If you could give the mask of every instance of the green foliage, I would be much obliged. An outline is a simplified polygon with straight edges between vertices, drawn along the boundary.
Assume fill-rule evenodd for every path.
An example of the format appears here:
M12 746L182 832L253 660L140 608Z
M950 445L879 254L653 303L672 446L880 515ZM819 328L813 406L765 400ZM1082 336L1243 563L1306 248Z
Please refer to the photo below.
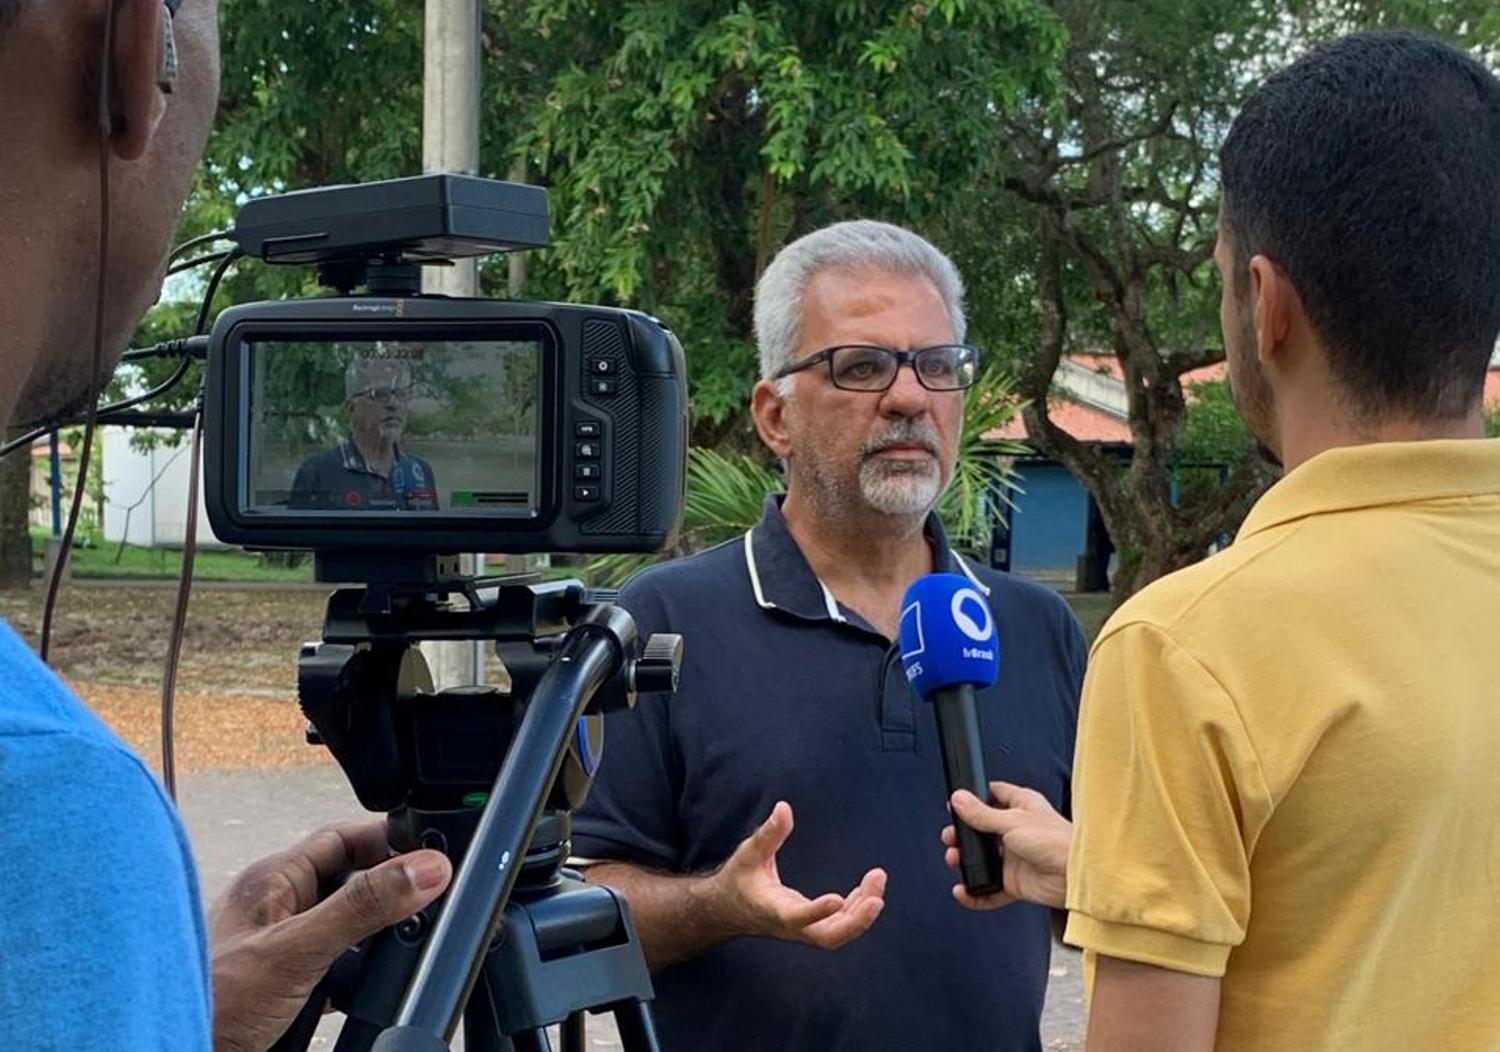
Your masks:
M655 312L681 333L688 355L696 439L709 444L754 445L744 412L757 368L749 318L754 280L776 246L836 218L868 213L920 227L936 223L996 154L997 116L1052 89L1065 38L1059 21L1041 0L946 0L928 5L855 0L826 4L747 3L740 0L637 0L612 4L486 0L483 23L482 175L529 178L550 186L555 246L531 255L526 292L538 296L626 304ZM249 197L311 186L414 174L420 167L422 6L394 0L222 0L223 71L219 119L185 216L181 239L230 226L239 203ZM309 270L242 263L225 280L219 304L315 292ZM137 345L185 333L205 276L177 280L135 341ZM504 260L491 260L480 272L486 294L503 293ZM171 363L151 363L130 373L146 383L164 378ZM196 387L191 376L175 401L184 405Z
M689 450L684 516L678 550L684 552L699 550L748 530L761 516L765 497L782 489L782 480L755 457L741 453L723 454L707 448L694 447ZM588 575L601 586L618 587L640 570L658 561L658 555L619 554L598 558L589 564Z
M1009 378L997 368L990 368L983 374L967 396L955 474L937 507L954 548L982 556L987 550L991 531L1003 511L1002 505L1011 503L1007 494L1017 486L1010 464L1011 458L1031 451L1019 443L987 437L1007 424L1016 414L1018 407Z
M1500 13L1491 0L1044 0L829 0L817 3L746 0L485 0L481 175L543 182L550 190L555 247L531 254L526 295L623 304L652 311L678 331L688 355L695 444L742 453L755 447L745 408L758 369L750 329L754 280L779 245L827 222L863 214L919 229L951 253L967 279L972 341L1018 378L1042 355L1038 267L1049 194L1064 202L1065 228L1133 283L1123 291L1091 268L1088 253L1064 252L1060 273L1068 350L1121 352L1127 336L1167 359L1212 360L1218 350L1215 276L1202 251L1213 238L1217 148L1239 103L1266 70L1332 34L1368 24L1424 26L1492 52L1500 38ZM180 239L228 227L243 199L288 189L414 174L420 170L423 5L397 0L221 0L223 79L219 120L185 215ZM1181 445L1131 484L1161 490L1173 465L1222 454L1238 441L1223 392L1203 391L1185 413ZM308 269L243 263L225 278L218 305L317 291ZM207 273L176 278L133 342L138 346L187 332ZM978 467L958 479L948 499L970 509L992 481ZM504 294L506 262L496 258L480 267L485 294ZM126 372L135 385L160 381L172 363L152 362ZM196 369L170 402L184 405L198 388ZM979 519L954 523L971 539L983 534ZM1087 204L1102 197L1124 206L1114 211Z
M1486 414L1486 433L1488 437L1495 438L1500 437L1500 402L1489 408Z
M1063 40L1057 19L1037 0L952 0L930 5L853 0L816 4L754 4L733 0L636 0L605 16L594 4L538 2L528 11L529 26L567 53L525 118L516 153L550 186L557 246L538 261L537 280L555 294L577 299L628 302L663 316L685 336L698 440L749 442L743 415L755 369L750 312L754 280L777 246L826 222L865 213L920 227L972 184L995 151L996 118L1019 99L1047 92Z
M1254 437L1236 408L1228 380L1213 380L1191 384L1187 393L1189 401L1182 434L1177 449L1178 464L1207 464L1231 466L1238 463L1254 443Z

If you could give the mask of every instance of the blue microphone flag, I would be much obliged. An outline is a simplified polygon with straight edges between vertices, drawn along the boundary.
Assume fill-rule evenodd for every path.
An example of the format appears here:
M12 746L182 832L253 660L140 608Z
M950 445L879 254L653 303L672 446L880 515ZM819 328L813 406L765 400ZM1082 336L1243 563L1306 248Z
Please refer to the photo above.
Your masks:
M936 573L921 577L912 584L903 598L899 630L901 656L908 680L925 700L942 688L964 683L982 687L992 686L998 676L1000 652L993 616L986 598L972 580L958 574Z

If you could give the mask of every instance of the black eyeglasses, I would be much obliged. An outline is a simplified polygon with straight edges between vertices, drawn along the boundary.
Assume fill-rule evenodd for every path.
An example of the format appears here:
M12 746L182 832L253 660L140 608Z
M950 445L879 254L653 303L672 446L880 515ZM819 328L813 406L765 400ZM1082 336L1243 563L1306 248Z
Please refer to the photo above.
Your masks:
M810 368L822 362L828 363L830 381L839 389L866 392L882 392L893 386L902 366L910 363L921 386L933 391L961 390L972 386L977 376L979 353L977 348L962 343L904 350L868 345L845 345L825 349L785 366L774 374L774 379L779 379Z
M405 402L409 398L411 387L377 386L358 391L349 398L365 398L375 402L388 403Z

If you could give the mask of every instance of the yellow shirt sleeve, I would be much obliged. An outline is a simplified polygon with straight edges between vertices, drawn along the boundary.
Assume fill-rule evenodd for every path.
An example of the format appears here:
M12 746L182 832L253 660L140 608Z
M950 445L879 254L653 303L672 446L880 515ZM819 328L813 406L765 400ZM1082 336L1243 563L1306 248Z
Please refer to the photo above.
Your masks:
M1074 833L1069 861L1067 942L1097 953L1207 976L1223 976L1231 948L1243 941L1251 907L1250 860L1256 838L1270 816L1273 802L1235 702L1203 665L1154 625L1127 621L1098 642L1086 677L1073 779Z

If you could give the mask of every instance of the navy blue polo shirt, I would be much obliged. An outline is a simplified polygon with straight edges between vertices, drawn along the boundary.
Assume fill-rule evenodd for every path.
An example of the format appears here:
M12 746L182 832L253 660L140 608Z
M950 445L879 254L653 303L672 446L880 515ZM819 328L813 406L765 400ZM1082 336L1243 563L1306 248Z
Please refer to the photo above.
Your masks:
M435 472L425 458L404 452L397 446L390 471L384 475L369 467L357 444L347 437L338 446L308 457L299 467L294 479L289 501L293 508L389 510L439 510Z
M835 598L810 569L772 498L760 523L740 539L645 571L626 587L622 599L644 633L669 630L685 636L684 666L677 694L643 696L634 711L607 715L604 756L592 793L574 820L573 851L581 858L621 860L676 873L711 872L785 798L794 809L794 830L777 858L782 881L808 896L849 892L871 866L889 872L885 908L869 931L835 952L759 937L738 938L655 974L655 1014L664 1050L1007 1050L1040 1050L1038 1028L1048 974L1051 928L1047 910L1023 903L987 913L967 912L950 897L955 876L943 863L939 832L949 819L934 711L909 688L894 644ZM1076 620L1062 598L1042 586L969 563L951 552L935 515L926 527L938 570L966 573L990 599L1002 650L1001 677L979 697L988 775L1033 787L1066 814L1086 645Z

